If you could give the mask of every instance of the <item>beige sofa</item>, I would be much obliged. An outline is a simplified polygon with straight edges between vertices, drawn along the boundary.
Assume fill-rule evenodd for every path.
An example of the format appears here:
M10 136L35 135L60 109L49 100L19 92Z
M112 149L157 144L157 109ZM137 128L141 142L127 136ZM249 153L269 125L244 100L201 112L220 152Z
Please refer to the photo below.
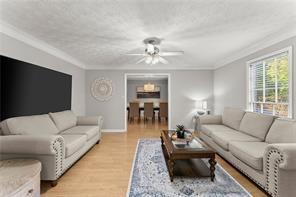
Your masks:
M295 120L290 120L278 119L273 116L266 115L250 112L246 112L239 109L229 108L225 108L223 115L209 115L200 117L201 128L200 129L200 138L216 150L218 154L224 158L260 186L272 196L286 196L288 197L296 195L296 189L295 185L296 181L296 124Z
M27 116L11 118L1 122L0 125L2 131L2 135L0 137L0 160L15 158L30 158L39 160L42 164L41 179L52 181L52 185L55 186L59 177L69 168L95 144L98 143L101 137L101 128L103 120L102 116L96 117L78 117L71 111L61 111L63 112L52 113L41 115Z

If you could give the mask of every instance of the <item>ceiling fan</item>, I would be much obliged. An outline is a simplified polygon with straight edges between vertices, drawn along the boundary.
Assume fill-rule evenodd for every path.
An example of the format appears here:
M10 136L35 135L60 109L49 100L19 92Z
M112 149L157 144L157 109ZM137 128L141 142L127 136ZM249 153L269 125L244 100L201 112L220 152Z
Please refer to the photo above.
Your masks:
M168 64L169 62L164 58L162 57L170 56L174 56L183 55L184 53L184 51L161 51L160 48L161 39L160 39L156 37L153 37L143 40L143 42L146 46L144 53L130 53L125 55L138 56L142 56L142 58L135 63L138 64L145 61L146 64L155 64L159 63Z

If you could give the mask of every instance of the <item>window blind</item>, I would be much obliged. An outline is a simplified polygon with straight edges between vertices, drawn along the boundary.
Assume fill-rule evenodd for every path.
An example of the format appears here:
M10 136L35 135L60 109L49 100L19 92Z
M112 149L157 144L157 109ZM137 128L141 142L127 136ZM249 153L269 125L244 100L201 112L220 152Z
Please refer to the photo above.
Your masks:
M274 115L282 117L289 117L289 109L290 105L289 96L289 55L286 51L275 55L249 64L249 107L252 111L267 114Z

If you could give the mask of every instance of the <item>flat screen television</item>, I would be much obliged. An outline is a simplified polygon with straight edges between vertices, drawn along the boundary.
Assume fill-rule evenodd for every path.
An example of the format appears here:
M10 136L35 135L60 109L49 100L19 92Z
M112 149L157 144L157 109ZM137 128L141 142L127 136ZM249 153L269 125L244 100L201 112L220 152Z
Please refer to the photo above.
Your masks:
M0 55L0 90L1 94L0 107L1 112L0 115L0 120L3 120L12 117L31 115L45 114L50 112L54 112L71 109L72 76L64 73L59 72L39 66Z

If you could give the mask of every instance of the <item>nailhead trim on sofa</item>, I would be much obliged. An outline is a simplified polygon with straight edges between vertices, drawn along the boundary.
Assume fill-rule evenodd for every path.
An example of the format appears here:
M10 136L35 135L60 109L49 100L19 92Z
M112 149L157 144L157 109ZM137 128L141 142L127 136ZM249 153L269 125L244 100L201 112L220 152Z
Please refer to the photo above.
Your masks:
M226 160L229 162L233 165L243 173L254 182L260 186L261 188L265 190L265 187L263 185L253 178L246 172L241 168L240 169L239 165L236 165L236 163L230 161L230 160Z
M262 188L265 189L265 187L259 182L253 178L246 172L239 167L239 166L234 164L236 167L237 168L242 172L249 178L257 184Z
M267 155L267 163L266 168L267 166L266 173L266 191L268 191L268 193L274 197L277 196L278 192L278 181L279 165L284 161L283 157L284 158L283 154L278 150L276 149L270 149ZM274 189L273 191L269 191L270 183L270 177L269 175L272 170L274 174L273 179L274 177ZM271 162L271 158L277 157L275 158L277 159L272 162L275 162L274 168L272 169L272 166L270 166ZM273 156L275 157L272 157Z
M89 150L94 146L95 146L97 142L100 138L100 134L99 136L95 137L88 142L88 143L89 144L84 147L85 151L79 153L79 151L75 153L70 157L72 157L71 160L75 161L75 162L71 162L69 163L65 162L65 165L64 163L62 173L66 172L69 168L75 164L76 160L77 161L85 155L88 151Z
M64 148L62 147L65 147L63 138L61 136L54 141L52 146L56 154L55 155L55 178L57 179L62 175L63 171L63 159L65 154L64 153Z

